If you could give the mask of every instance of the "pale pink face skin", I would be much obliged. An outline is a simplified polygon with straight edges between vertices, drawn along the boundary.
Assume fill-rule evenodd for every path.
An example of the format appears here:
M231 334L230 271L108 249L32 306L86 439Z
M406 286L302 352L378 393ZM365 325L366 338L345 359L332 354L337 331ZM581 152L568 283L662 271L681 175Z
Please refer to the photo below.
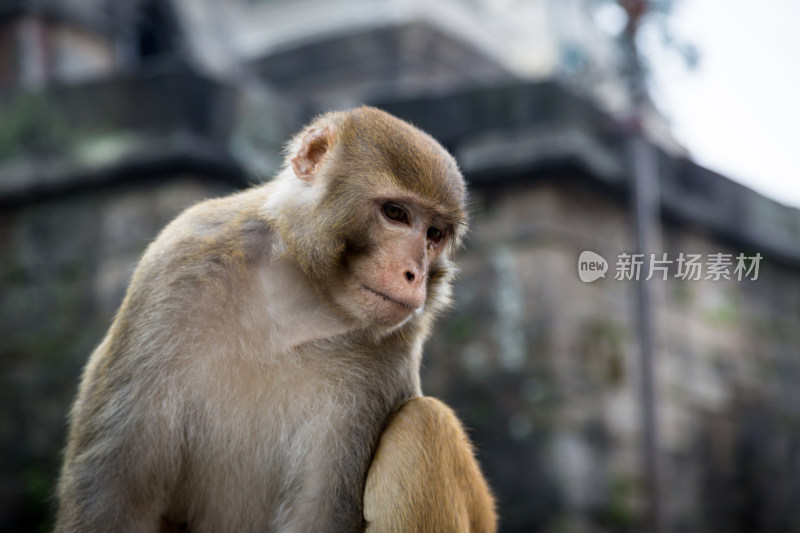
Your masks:
M437 210L437 205L408 191L389 188L382 199L365 200L365 209L374 209L371 219L376 221L369 231L376 248L373 252L354 258L348 264L348 274L338 287L328 288L331 298L348 318L361 325L377 325L390 328L401 325L415 314L423 311L426 302L430 268L447 247L452 231L443 221L443 217ZM318 170L324 162L329 144L335 133L333 126L311 128L305 135L295 157L291 159L292 170L299 179L311 185L311 190L322 191Z
M403 199L374 203L376 212L375 242L380 243L374 253L355 260L350 266L350 275L344 287L334 295L334 300L357 320L388 327L397 326L424 309L427 295L428 277L430 267L446 248L448 237L445 227L431 210L423 208L412 196Z

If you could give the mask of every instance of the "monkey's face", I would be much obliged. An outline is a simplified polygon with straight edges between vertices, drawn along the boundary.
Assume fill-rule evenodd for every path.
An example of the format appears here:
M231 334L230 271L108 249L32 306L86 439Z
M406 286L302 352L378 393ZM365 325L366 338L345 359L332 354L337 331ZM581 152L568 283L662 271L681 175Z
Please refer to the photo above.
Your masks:
M358 322L388 327L397 326L425 310L428 299L432 273L442 268L446 258L442 256L451 237L452 229L439 217L434 209L425 207L423 202L408 194L400 197L375 199L366 207L372 212L368 244L358 253L352 254L345 264L344 283L333 292L333 300Z
M315 283L320 293L349 319L365 327L373 325L393 328L426 311L436 311L448 302L450 270L448 254L454 250L466 227L465 184L454 160L434 139L400 120L376 109L361 108L349 112L323 116L291 142L286 171L277 185L267 208L269 218L280 233L291 255Z

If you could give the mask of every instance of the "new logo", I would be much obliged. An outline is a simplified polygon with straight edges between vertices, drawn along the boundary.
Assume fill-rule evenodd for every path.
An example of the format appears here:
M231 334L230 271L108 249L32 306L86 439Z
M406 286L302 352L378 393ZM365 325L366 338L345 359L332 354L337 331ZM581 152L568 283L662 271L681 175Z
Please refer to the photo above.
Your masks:
M608 263L603 257L596 253L588 250L581 253L578 260L578 274L581 281L588 283L604 277L608 269Z

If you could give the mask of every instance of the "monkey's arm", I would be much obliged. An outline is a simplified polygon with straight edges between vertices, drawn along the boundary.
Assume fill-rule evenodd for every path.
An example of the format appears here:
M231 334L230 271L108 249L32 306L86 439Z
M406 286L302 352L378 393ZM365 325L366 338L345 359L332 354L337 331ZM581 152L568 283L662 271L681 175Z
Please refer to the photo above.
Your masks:
M440 401L430 397L421 397L410 400L397 412L382 435L367 477L364 499L364 513L368 533L398 533L422 531L451 532L495 532L497 520L493 498L473 455L472 448L460 423L452 411Z
M143 533L157 531L161 514L165 509L169 488L177 477L179 442L178 428L173 415L163 409L163 400L169 394L164 387L147 383L148 387L137 387L130 384L130 373L114 372L114 363L105 341L91 358L77 402L73 407L70 436L58 489L60 502L55 529L56 533L97 533L110 531Z

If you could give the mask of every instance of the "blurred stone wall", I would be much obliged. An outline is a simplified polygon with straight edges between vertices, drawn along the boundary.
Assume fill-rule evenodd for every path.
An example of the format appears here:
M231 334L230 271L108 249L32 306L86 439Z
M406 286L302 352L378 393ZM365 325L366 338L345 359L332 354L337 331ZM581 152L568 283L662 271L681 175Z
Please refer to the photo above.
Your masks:
M562 178L474 190L476 214L467 248L462 255L454 309L437 329L426 351L424 379L425 392L445 398L465 420L475 438L479 456L498 495L504 531L581 532L641 531L643 526L637 333L634 282L614 280L614 257L635 247L625 200L578 179ZM800 518L800 413L797 407L800 334L800 280L796 269L766 256L757 281L652 281L656 287L657 370L666 531L717 532L793 531ZM709 235L703 228L667 224L663 230L663 248L672 258L681 253L751 253ZM607 277L587 285L577 277L578 254L590 248L610 261Z
M475 190L476 215L466 251L461 256L455 308L434 335L425 356L425 392L445 397L472 428L480 457L497 492L505 531L617 531L633 526L636 519L637 425L632 286L606 279L588 286L577 278L577 258L581 251L590 248L601 254L629 247L631 240L626 211L614 197L605 197L568 178L554 182Z

